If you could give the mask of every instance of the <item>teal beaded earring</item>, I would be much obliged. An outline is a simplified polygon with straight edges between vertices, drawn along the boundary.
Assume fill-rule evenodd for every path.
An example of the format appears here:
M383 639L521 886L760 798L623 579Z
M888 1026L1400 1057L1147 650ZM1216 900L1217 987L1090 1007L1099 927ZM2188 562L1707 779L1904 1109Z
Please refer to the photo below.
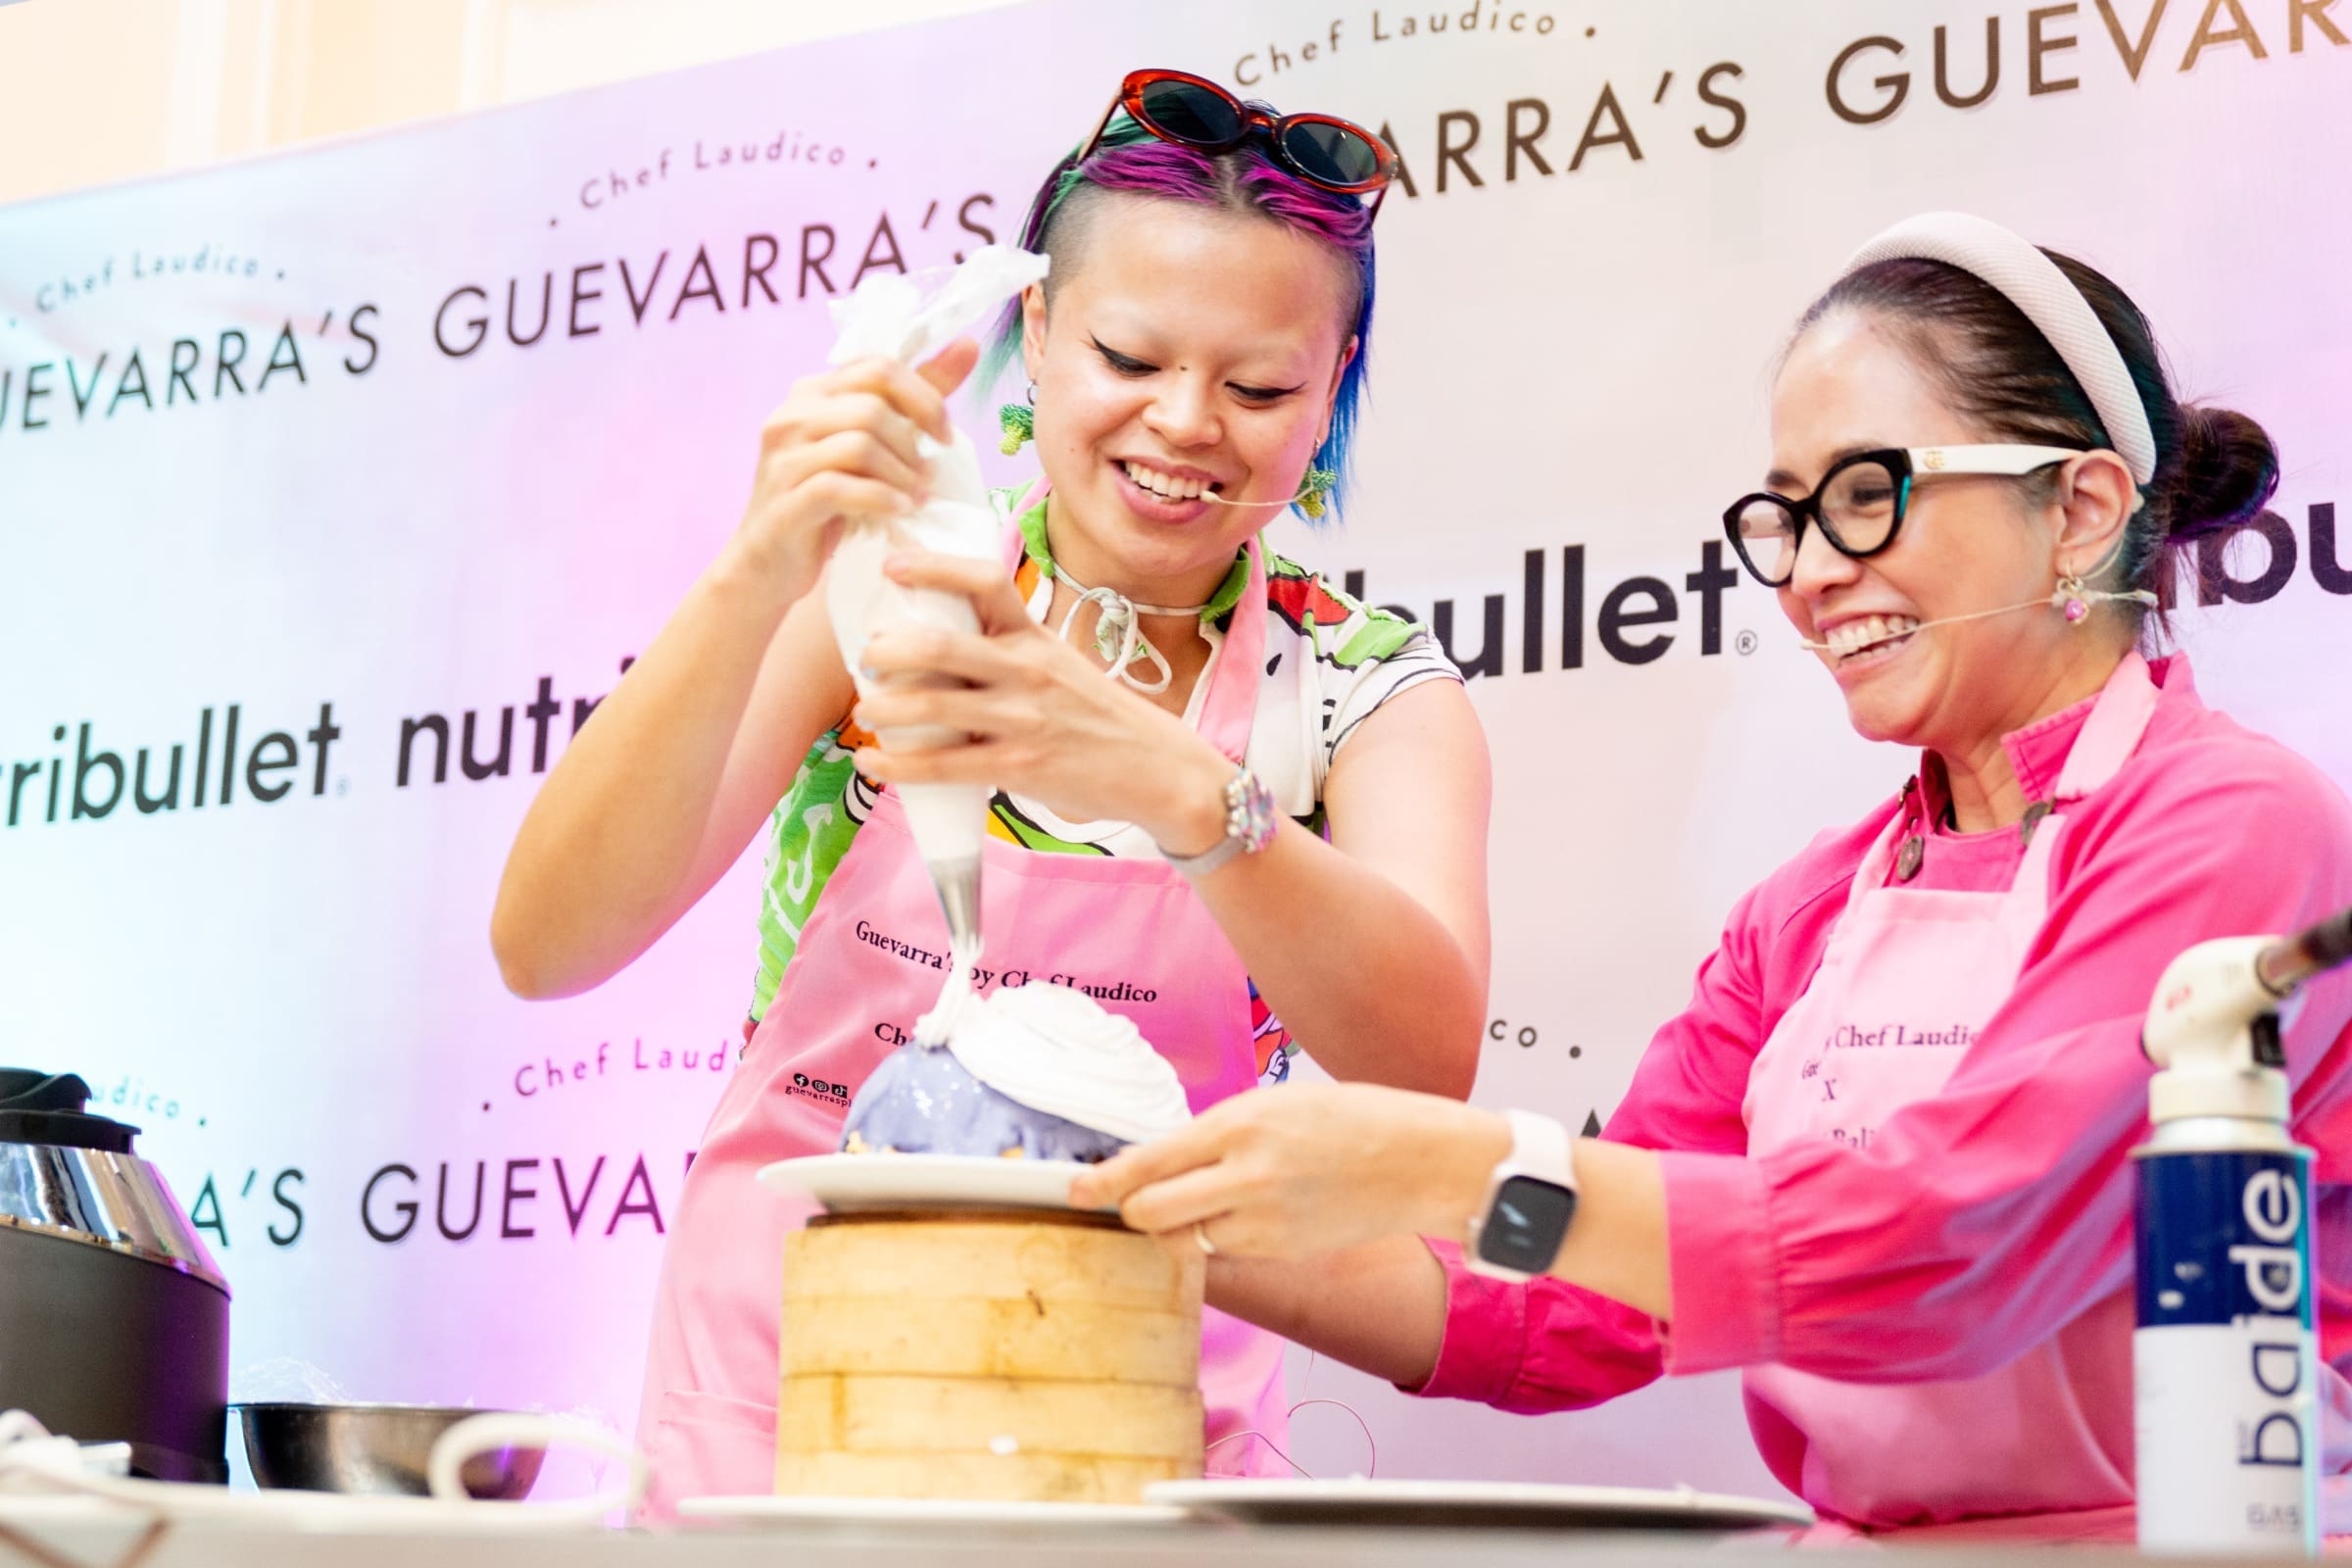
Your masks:
M1327 511L1327 499L1335 487L1337 476L1334 471L1311 466L1302 477L1301 488L1296 502L1305 516L1311 519L1320 519Z
M1033 381L1029 386L1026 402L1006 403L1000 408L1001 438L1000 453L1009 457L1017 454L1021 447L1034 439L1035 399L1036 389Z

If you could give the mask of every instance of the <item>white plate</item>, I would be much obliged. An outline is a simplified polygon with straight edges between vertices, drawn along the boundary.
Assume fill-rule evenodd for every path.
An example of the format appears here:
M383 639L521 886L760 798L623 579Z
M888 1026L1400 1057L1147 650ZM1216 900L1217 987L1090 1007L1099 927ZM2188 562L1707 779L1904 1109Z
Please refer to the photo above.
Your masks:
M1185 1508L1167 1505L1111 1504L784 1495L703 1496L680 1501L678 1511L683 1518L768 1525L807 1524L866 1524L890 1526L951 1526L1035 1525L1076 1529L1179 1524L1189 1517Z
M1077 1162L1000 1157L888 1153L837 1154L799 1157L770 1164L759 1172L758 1181L774 1193L812 1198L834 1212L910 1206L1070 1208L1069 1182L1088 1167Z
M422 1535L496 1533L581 1533L602 1528L601 1521L568 1507L514 1502L449 1502L415 1496L335 1494L292 1490L247 1491L219 1486L147 1482L112 1496L0 1493L0 1522L26 1526L89 1524L162 1517L177 1522L215 1521L259 1529L290 1532Z
M1814 1516L1802 1505L1676 1489L1672 1491L1502 1483L1355 1480L1322 1481L1211 1480L1158 1483L1146 1490L1148 1501L1181 1507L1197 1515L1255 1524L1274 1524L1715 1532L1811 1526Z

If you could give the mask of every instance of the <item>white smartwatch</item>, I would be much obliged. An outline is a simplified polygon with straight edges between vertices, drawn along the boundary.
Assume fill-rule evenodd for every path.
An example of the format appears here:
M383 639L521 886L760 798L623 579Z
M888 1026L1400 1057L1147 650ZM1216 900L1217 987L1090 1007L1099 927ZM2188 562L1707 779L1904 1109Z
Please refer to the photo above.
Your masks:
M1556 1258L1579 1201L1570 1135L1561 1122L1531 1112L1514 1109L1504 1112L1513 1134L1512 1149L1491 1173L1484 1209L1472 1218L1462 1260L1475 1273L1511 1280L1525 1280L1545 1272Z

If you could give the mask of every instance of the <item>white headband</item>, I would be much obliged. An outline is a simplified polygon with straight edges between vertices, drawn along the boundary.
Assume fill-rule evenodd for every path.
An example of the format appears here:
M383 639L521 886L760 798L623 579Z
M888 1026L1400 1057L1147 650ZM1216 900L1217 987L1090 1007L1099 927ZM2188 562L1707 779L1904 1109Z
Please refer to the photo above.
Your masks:
M1855 252L1844 267L1847 274L1877 262L1901 259L1930 260L1961 269L1990 285L2012 302L2054 347L2081 385L2137 483L2147 485L2155 473L2156 449L2144 406L2116 344L2079 289L2045 254L2014 232L1984 219L1958 213L1932 213L1912 217L1884 231Z

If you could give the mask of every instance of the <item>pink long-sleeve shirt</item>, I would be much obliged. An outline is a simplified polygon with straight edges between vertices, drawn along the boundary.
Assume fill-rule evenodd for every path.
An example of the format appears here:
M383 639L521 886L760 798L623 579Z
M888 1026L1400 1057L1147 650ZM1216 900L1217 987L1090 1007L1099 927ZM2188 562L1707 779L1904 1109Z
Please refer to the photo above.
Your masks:
M1447 1272L1448 1309L1442 1353L1421 1393L1531 1411L1589 1406L1671 1373L1771 1364L1860 1384L1970 1379L2002 1367L2132 1282L2132 1147L2147 1138L2148 1065L2138 1036L2156 978L2179 952L2207 938L2294 930L2352 904L2352 808L2332 783L2295 754L2202 705L2181 656L2151 663L2162 695L2141 746L2111 782L2073 804L2050 872L2049 913L2009 995L1939 1093L1887 1118L1866 1149L1807 1144L1750 1157L1741 1107L1753 1058L1811 980L1864 854L1901 806L1898 796L1854 824L1826 833L1740 900L1697 974L1691 1004L1657 1033L1603 1136L1663 1152L1673 1306L1670 1325L1557 1280L1515 1286L1467 1273L1451 1247L1435 1248ZM2318 1302L2328 1421L2322 1472L2352 1499L2352 969L2311 985L2285 1032L2296 1139L2313 1148ZM2011 885L2024 852L2017 830L1933 836L1913 888L1991 892ZM2027 799L2049 798L2089 701L2003 738ZM2086 1393L2118 1453L2130 1452L2130 1346L2120 1342ZM1751 1397L1750 1430L1775 1476L1801 1494L1806 1434ZM1934 768L1921 778L1930 822L1942 814ZM1910 1523L1947 1523L1951 1512L1925 1498ZM2083 1510L2129 1504L2129 1494L2080 1498ZM2338 1506L2328 1527L2352 1527Z

